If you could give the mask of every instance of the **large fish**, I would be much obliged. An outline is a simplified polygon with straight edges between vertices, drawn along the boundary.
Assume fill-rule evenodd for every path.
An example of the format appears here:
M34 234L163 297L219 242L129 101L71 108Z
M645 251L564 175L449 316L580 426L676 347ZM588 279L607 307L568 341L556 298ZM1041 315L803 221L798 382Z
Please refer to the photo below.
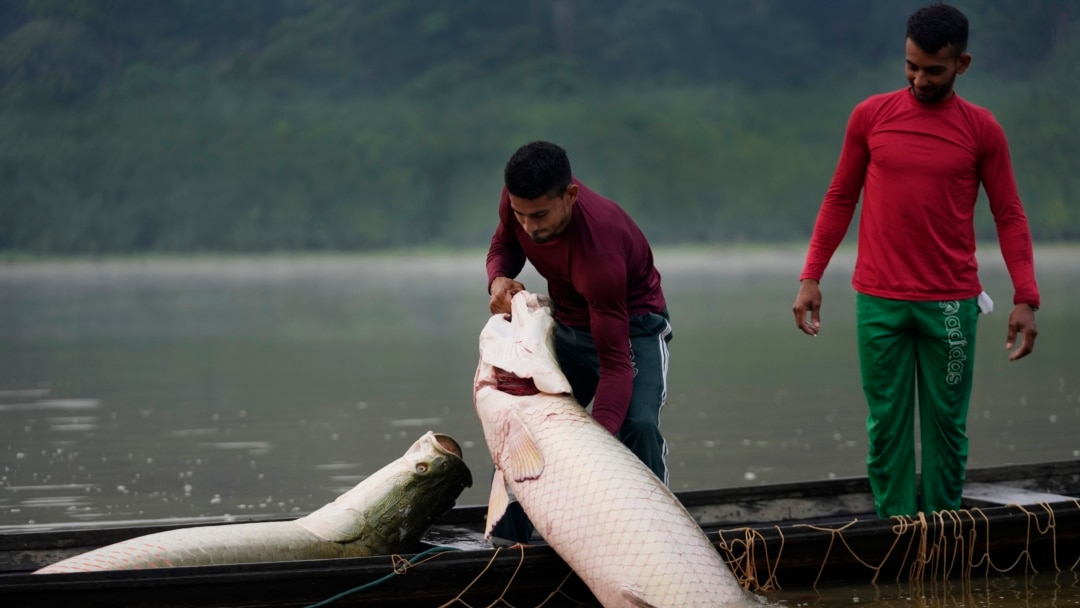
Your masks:
M463 490L472 484L471 474L463 459L460 447L450 436L429 432L415 442L402 457L387 465L332 502L299 520L278 522L255 522L179 529L146 535L104 547L57 562L36 571L43 574L108 570L117 570L366 556L401 552L412 548L436 520L451 509Z
M569 385L553 355L553 317L548 297L521 291L512 298L512 315L494 315L480 334L480 359L474 382L474 401L496 471L492 485L486 529L487 537L508 506L511 491L546 542L564 559L605 607L674 607L685 608L759 604L761 599L741 587L715 547L676 497L634 454L591 417L574 399Z

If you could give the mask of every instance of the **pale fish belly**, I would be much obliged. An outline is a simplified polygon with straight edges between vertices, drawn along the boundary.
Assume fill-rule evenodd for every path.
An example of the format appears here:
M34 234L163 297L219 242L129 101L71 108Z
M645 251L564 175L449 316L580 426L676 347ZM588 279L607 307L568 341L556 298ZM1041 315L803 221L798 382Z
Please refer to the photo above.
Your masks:
M515 409L543 456L543 472L537 479L515 480L507 474L507 483L542 536L574 570L606 608L651 606L688 608L760 604L761 599L743 589L696 522L676 498L623 444L594 421L571 397L547 395L512 397L487 387L476 398L543 400L544 404ZM503 450L498 456L501 470L513 471L511 450Z
M155 533L124 541L81 554L45 567L36 572L43 574L109 570L154 568L345 557L353 553L365 554L366 549L361 546L329 542L304 529L294 521L282 522L261 522L199 527Z

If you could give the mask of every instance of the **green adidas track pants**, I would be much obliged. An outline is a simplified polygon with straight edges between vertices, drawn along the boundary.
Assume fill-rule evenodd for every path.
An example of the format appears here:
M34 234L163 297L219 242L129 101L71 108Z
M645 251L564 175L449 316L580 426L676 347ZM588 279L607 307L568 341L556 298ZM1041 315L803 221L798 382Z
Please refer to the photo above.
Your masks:
M890 300L859 293L856 299L858 349L863 387L869 410L867 422L868 442L867 469L879 517L886 517L960 508L968 451L966 424L972 385L978 311L976 298L937 302ZM921 488L916 486L915 421L917 403L921 446Z

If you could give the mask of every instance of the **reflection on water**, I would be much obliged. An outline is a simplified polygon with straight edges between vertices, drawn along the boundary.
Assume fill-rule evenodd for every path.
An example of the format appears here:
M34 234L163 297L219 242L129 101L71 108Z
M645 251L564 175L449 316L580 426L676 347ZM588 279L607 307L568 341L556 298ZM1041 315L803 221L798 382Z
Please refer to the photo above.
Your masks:
M0 403L0 411L37 410L79 410L96 409L100 407L100 400L94 399L45 399L34 402L20 403ZM0 400L13 397L20 398L35 396L46 396L50 393L48 389L34 389L28 390L0 391Z
M476 365L478 332L488 316L481 254L443 258L383 257L6 264L0 272L0 526L59 525L79 521L290 515L315 510L399 455L427 429L450 434L462 445L477 482L458 501L467 505L487 502L489 459L472 405L471 382ZM661 423L670 444L671 485L677 490L862 475L865 452L864 410L855 351L849 256L840 255L822 282L826 300L821 337L811 340L794 330L790 312L803 250L750 253L657 253L675 329L667 405ZM1025 361L1008 364L1003 349L1007 311L981 320L970 428L972 466L1080 457L1079 327L1064 316L1080 293L1076 248L1038 250L1039 278L1044 294L1037 353ZM998 256L984 261L983 286L1001 302L1012 292ZM532 289L544 289L536 274L527 271L523 281Z
M1023 575L1022 573L998 573L982 578L947 580L910 581L873 585L867 584L818 587L803 586L798 588L756 593L763 601L762 608L848 608L855 606L862 608L1060 608L1080 605L1080 572L1063 571ZM449 541L468 543L468 537L457 538L450 536ZM599 604L584 604L589 608L599 608Z
M874 608L1005 608L1036 608L1080 605L1080 574L1070 571L1041 573L1035 575L1009 574L963 580L895 583L891 585L851 585L822 588L772 592L764 595L778 604L796 607L829 608L856 605Z

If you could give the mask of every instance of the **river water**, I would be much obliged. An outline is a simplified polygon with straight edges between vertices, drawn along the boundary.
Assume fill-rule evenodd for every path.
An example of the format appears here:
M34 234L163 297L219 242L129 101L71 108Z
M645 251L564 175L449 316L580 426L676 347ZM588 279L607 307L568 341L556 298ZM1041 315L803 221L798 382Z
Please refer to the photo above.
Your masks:
M1042 573L1026 576L1014 574L969 580L932 581L923 583L901 582L882 583L875 585L836 586L817 589L785 590L765 595L777 604L794 608L836 608L856 606L863 608L1061 608L1080 605L1080 577L1075 571Z
M74 526L167 518L208 518L299 514L316 509L396 457L427 429L450 434L460 442L477 479L458 504L486 503L490 463L470 398L479 331L488 317L482 251L441 256L359 256L21 262L0 263L0 529ZM790 310L804 253L801 248L657 251L674 328L669 389L661 424L670 445L671 486L678 490L864 475L865 417L855 350L850 250L837 254L822 284L825 301L822 334L812 339L797 331ZM1080 296L1080 248L1037 247L1037 271L1043 298L1036 354L1009 364L1004 346L1012 289L995 246L980 249L984 285L998 309L980 321L969 429L971 466L1080 458L1080 327L1070 313ZM940 600L909 592L865 593L840 601L933 606ZM997 605L987 598L1004 591L978 589L956 595L958 604ZM543 281L527 270L526 287L542 292ZM799 597L784 601L820 605L821 599Z

